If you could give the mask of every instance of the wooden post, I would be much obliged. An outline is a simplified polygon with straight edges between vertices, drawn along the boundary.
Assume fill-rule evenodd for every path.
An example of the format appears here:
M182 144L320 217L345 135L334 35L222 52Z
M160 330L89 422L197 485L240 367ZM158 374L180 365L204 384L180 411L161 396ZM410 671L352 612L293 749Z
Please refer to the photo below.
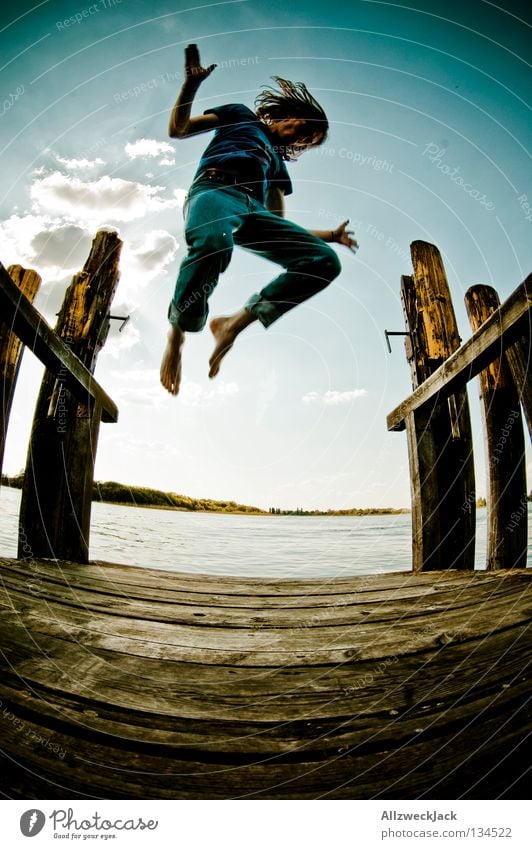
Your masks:
M22 344L18 337L13 333L9 325L0 320L0 390L1 394L0 403L0 473L3 466L4 449L13 397L23 350ZM41 278L35 271L26 269L19 265L13 265L8 268L9 274L20 290L31 303L33 301L41 283Z
M514 383L520 398L527 423L530 437L532 440L532 327L529 320L526 332L522 334L515 344L506 350L506 359L513 376ZM532 276L529 276L523 284L528 294L532 296Z
M525 453L524 436L518 392L514 384L511 372L504 353L480 373L479 378L486 446L488 534L487 569L526 567L527 553L527 510ZM473 331L478 329L501 304L494 288L482 284L470 287L465 296L466 306Z
M413 570L474 569L475 523L476 500L471 427L466 389L461 389L447 401L430 403L428 409L418 410L406 417L412 494L413 550ZM440 254L435 246L417 240L411 246L414 275L403 277L401 293L407 331L406 353L410 364L413 388L424 382L461 344L446 276Z
M80 562L88 562L90 520L94 464L102 409L99 401L94 402L88 394L86 401L78 401L70 391L68 370L64 369L57 378L47 371L44 376L37 404L28 454L21 506L20 525L24 536L25 552L19 551L19 557L45 557L68 559ZM109 308L119 279L118 262L122 243L115 232L99 231L96 236L82 272L75 275L66 293L56 326L56 332L90 371L94 371L98 353L105 342L109 327Z

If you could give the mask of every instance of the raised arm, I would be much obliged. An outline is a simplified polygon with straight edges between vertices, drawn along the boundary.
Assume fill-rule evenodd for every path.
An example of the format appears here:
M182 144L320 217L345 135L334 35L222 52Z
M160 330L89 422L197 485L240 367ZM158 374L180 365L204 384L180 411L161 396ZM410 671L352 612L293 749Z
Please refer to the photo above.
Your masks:
M215 64L202 68L199 53L196 44L191 44L185 50L185 79L171 113L168 132L171 138L183 138L212 129L219 123L216 115L212 113L191 118L191 109L194 98L200 85L212 72L216 66Z

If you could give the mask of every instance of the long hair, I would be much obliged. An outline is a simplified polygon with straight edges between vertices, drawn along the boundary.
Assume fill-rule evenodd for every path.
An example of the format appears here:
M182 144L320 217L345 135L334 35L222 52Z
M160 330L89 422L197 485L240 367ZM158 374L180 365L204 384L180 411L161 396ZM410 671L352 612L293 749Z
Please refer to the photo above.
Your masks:
M278 89L266 87L261 91L255 100L256 114L267 123L270 120L277 120L285 118L304 118L306 123L306 130L301 142L307 142L308 147L318 146L326 140L329 126L327 117L322 107L310 93L304 83L300 82L295 83L277 76L271 77L277 85ZM288 147L283 155L285 159L296 159L297 153L292 149Z

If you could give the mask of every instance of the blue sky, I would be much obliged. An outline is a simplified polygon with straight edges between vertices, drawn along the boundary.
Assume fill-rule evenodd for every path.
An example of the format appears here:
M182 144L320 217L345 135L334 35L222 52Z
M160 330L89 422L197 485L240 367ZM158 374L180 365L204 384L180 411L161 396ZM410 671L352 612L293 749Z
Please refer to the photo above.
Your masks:
M408 506L410 498L406 437L386 432L386 414L410 392L409 372L400 338L387 353L383 329L403 330L399 293L400 275L410 272L409 245L415 238L437 243L444 257L462 338L470 335L462 297L473 282L490 283L504 299L532 268L530 157L530 14L525 3L438 2L398 4L365 0L333 5L325 0L237 0L215 3L100 0L96 2L46 2L2 4L1 260L37 268L44 280L36 305L52 322L72 273L80 268L98 227L116 226L124 241L122 274L112 313L132 315L122 334L115 325L97 366L97 378L120 406L120 423L101 427L96 476L206 497L232 499L265 507ZM327 143L289 166L295 191L287 200L287 216L309 228L328 229L350 217L361 247L356 257L339 247L342 275L324 292L265 331L256 324L240 337L215 382L207 379L207 362L212 346L209 331L186 338L182 395L172 399L158 384L158 369L166 334L166 310L183 250L182 202L207 136L181 141L167 138L168 116L181 82L184 45L197 42L204 63L219 66L198 93L196 112L224 102L252 103L258 90L274 74L305 82L327 111L331 127ZM212 315L233 311L276 273L273 265L238 250L211 301ZM11 474L23 467L32 413L41 373L31 354L25 356L12 418L4 468ZM485 492L483 447L477 439L477 491ZM474 428L481 433L476 384L471 392Z

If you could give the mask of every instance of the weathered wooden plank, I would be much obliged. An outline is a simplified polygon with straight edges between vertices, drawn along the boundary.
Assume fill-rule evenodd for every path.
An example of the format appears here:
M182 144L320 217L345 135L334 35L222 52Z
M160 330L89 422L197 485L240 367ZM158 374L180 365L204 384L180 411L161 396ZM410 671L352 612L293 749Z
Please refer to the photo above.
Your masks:
M71 587L66 563L63 596L55 563L6 564L0 595L5 610L0 617L0 698L4 713L0 724L1 786L11 797L30 798L386 798L453 797L473 793L489 799L513 783L519 770L504 757L515 749L524 758L524 741L532 726L526 668L530 655L532 569L487 573L395 574L312 581L242 580L172 574L117 565L76 565ZM369 611L366 623L331 628L309 620L309 605L335 622L334 607L344 616L343 592L350 589L353 607ZM191 620L184 624L145 619L167 609L207 613L210 604L214 621L222 611L228 617L225 626ZM141 595L134 618L123 615L115 603L130 588ZM246 609L269 620L256 629L242 627ZM166 584L157 598L151 597L159 575ZM28 582L34 583L40 597L28 595ZM284 627L279 629L276 614L284 618Z
M0 605L0 698L4 712L0 726L1 787L11 796L23 798L398 798L438 798L477 793L488 799L509 787L519 772L504 757L514 748L522 760L525 739L532 726L526 670L530 655L532 570L375 575L312 581L284 581L187 575L109 564L1 561ZM343 618L366 611L365 622Z
M487 569L525 568L527 560L527 504L525 448L519 398L506 358L502 356L495 359L479 375L480 395L482 403L486 453L488 528ZM473 332L477 331L500 306L498 295L492 287L479 284L468 289L465 298L466 306Z
M287 612L304 608L308 612L325 608L331 612L340 611L345 607L356 606L363 609L371 602L379 601L379 607L406 599L435 598L440 603L445 599L446 594L454 591L454 582L445 587L429 585L414 587L405 586L373 591L353 592L351 587L344 592L321 594L310 593L302 598L295 595L280 596L233 594L207 594L199 589L195 592L167 587L165 591L165 601L171 610L177 604L196 609L208 604L208 610L223 610L230 608L246 611L248 615L258 610L274 611L278 610ZM77 579L68 583L69 590L67 597L72 593L84 592L95 593L101 598L103 593L113 599L136 603L144 603L147 610L157 610L161 595L155 587L142 587L135 584L111 583L95 578ZM48 596L48 585L52 587L51 594L64 592L65 582L59 577L53 578L40 571L33 574L33 581L39 580L39 594ZM21 569L7 565L3 573L4 585L20 589L22 581L27 591L28 574L21 576Z
M163 591L180 589L192 593L206 593L234 597L281 599L288 602L301 596L327 595L338 596L348 592L369 593L399 589L410 588L415 592L421 587L446 587L458 582L461 586L471 581L489 581L498 580L502 577L477 573L468 577L452 571L426 575L420 574L415 576L409 571L356 575L344 577L329 577L300 580L296 579L256 578L189 573L97 561L84 565L65 560L32 559L23 563L19 560L0 557L0 565L24 571L30 566L32 572L45 575L53 579L59 576L68 584L79 580L99 580L126 588L159 588Z
M401 278L400 296L406 330L405 341L405 354L410 367L412 385L417 387L428 375L421 377L423 363L418 356L418 352L426 350L426 343L422 337L423 331L423 326L419 320L419 314L417 309L414 277L404 274Z
M98 716L111 715L118 720L120 704L124 712L123 721L142 726L149 723L155 701L164 707L157 714L157 728L177 730L177 724L194 707L196 718L209 717L215 712L244 699L245 708L232 718L241 723L250 710L263 722L271 709L292 708L291 696L300 705L311 698L314 709L319 699L325 716L338 717L343 712L357 720L357 727L367 727L367 717L375 716L377 722L384 710L403 709L414 701L429 705L445 693L465 692L470 686L478 692L484 688L500 689L505 680L526 673L530 643L526 623L501 629L489 638L484 658L486 635L454 642L450 640L433 646L428 639L420 651L400 651L386 659L310 665L280 665L276 667L249 667L195 663L161 658L139 658L133 655L89 647L62 639L33 633L34 643L22 631L21 626L12 626L5 639L5 656L1 665L3 672L0 692L6 692L7 684L15 689L24 680L24 702L33 693L45 697L54 689L54 705L73 705L78 712L90 711ZM483 672L467 661L478 654ZM462 665L457 681L453 670ZM177 700L181 700L182 714L177 707ZM143 700L144 686L149 701ZM76 682L71 680L76 669Z
M107 422L116 422L118 418L117 407L83 364L57 336L40 314L20 292L4 266L0 262L0 312L3 320L17 336L41 361L55 375L65 375L65 369L71 376L70 388L82 402L89 397L100 400L103 411L102 421Z
M434 245L418 240L411 243L411 253L416 289L416 304L423 330L423 365L432 360L438 363L447 358L450 351L456 350L460 344L460 339L445 271L440 253ZM420 375L420 382L427 378Z
M405 669L406 687L395 681L381 681L381 688L371 696L360 687L360 697L340 705L335 698L338 691L333 688L325 705L332 707L328 715L318 717L312 708L301 705L300 715L292 716L278 705L280 719L271 718L270 699L266 693L260 701L266 707L263 715L258 709L254 718L237 709L222 719L209 715L206 709L201 716L188 716L189 708L185 700L183 715L174 702L166 716L150 709L151 704L140 708L102 701L98 690L92 699L88 690L79 696L55 693L32 682L21 701L13 674L1 685L0 694L4 705L9 703L41 717L42 724L60 725L74 735L105 735L128 741L131 748L150 747L155 752L171 747L182 756L225 757L238 755L242 760L264 757L283 759L288 755L294 760L312 757L322 759L339 751L378 742L385 750L398 746L422 723L425 732L438 723L452 724L471 711L470 700L487 708L495 699L510 703L526 694L530 683L525 676L516 677L510 665L502 667L494 663L500 674L499 686L494 686L495 670L490 682L479 688L469 678L461 691L439 686L435 680L432 688L422 685L423 665L413 671ZM252 693L248 701L259 700L261 696ZM285 708L290 707L287 693Z
M247 580L230 579L226 593L218 578L176 574L161 571L144 580L142 569L107 566L104 570L100 565L77 566L33 561L28 563L0 558L1 571L6 589L10 588L6 604L11 607L11 588L22 593L53 599L55 594L64 592L65 601L75 594L87 604L88 596L82 595L85 591L94 592L103 605L108 595L112 606L114 598L144 602L143 615L158 620L181 604L188 610L204 612L206 607L215 616L247 613L249 623L261 614L268 617L280 611L282 616L293 610L294 616L311 624L316 611L320 617L324 608L334 615L347 607L360 610L371 619L387 610L393 616L399 616L405 602L415 608L423 599L436 610L469 600L471 593L491 596L505 591L505 574L448 572L415 576L408 572L385 575L356 576L349 579L332 579L323 584L318 579L294 582L287 582L277 585L269 579L256 579L251 586ZM161 605L161 591L164 595L163 605L172 604L168 612ZM273 586L284 593L271 594Z
M65 587L66 593L85 590L96 593L96 597L114 596L139 599L154 607L171 602L195 605L208 604L212 607L258 609L308 608L325 606L340 607L350 604L368 605L368 611L372 606L419 599L431 595L431 603L450 595L458 596L472 592L494 592L508 581L522 581L526 584L532 573L490 574L479 570L465 576L459 571L451 571L438 575L426 575L414 576L408 572L379 575L360 575L345 579L330 579L323 585L319 579L310 579L306 582L298 581L296 586L287 581L285 586L272 584L270 579L257 578L251 586L246 579L235 580L227 593L217 577L210 581L197 576L153 570L150 583L136 583L136 578L143 570L137 567L130 567L129 573L109 565L104 571L99 564L89 564L78 569L70 576L68 563L58 562L58 568L54 571L55 563L50 561L23 561L0 558L3 574L23 591L27 592L30 581L37 583L45 595L47 588ZM157 594L157 575L161 576L163 594ZM272 592L272 587L279 589L278 593Z
M8 647L3 667L1 693L6 685L16 686L17 681L24 681L28 692L68 697L71 703L80 703L87 712L86 721L93 726L92 714L99 718L103 712L131 725L152 721L156 728L165 716L165 727L173 727L175 718L235 723L301 721L309 718L342 722L342 717L353 717L353 728L379 728L384 713L395 715L416 704L430 705L442 700L451 704L469 691L479 695L501 690L502 686L522 674L529 660L530 641L526 634L526 626L508 628L502 626L487 641L485 637L440 646L437 665L432 651L403 653L401 649L384 661L372 661L308 668L279 666L266 677L257 675L250 669L236 677L223 667L211 671L210 677L205 676L200 665L187 669L187 665L147 661L125 669L119 655L108 655L104 660L73 644L62 647L47 641L21 658ZM52 650L49 658L43 654L45 646ZM168 673L173 665L173 679ZM164 681L159 675L162 667Z
M28 591L46 601L67 604L73 609L89 610L99 613L117 614L135 619L158 622L190 624L200 627L254 627L264 626L309 628L330 625L352 625L380 621L399 621L405 610L406 600L409 616L417 616L425 611L445 610L452 605L463 610L470 604L477 604L485 597L491 600L500 595L508 595L507 585L475 585L468 590L462 586L458 594L455 588L446 593L432 589L418 594L390 592L385 596L380 594L371 598L351 595L349 602L343 597L335 601L316 605L310 599L300 598L299 605L287 607L264 604L250 598L248 606L234 605L229 601L222 602L214 600L207 595L169 600L138 598L85 588L38 579L34 575L29 588L27 575L16 575L6 570L3 574L3 585L11 604L24 604Z
M257 721L263 724L288 720L302 723L308 718L341 723L344 717L351 717L353 730L377 728L384 714L394 716L418 704L425 708L444 700L450 705L463 694L497 692L525 677L530 643L524 626L497 631L494 639L483 638L441 646L436 664L433 649L391 656L386 664L379 662L318 666L313 668L278 666L265 677L259 669L240 670L236 667L213 667L148 660L128 668L123 665L124 658L110 653L101 658L72 643L57 648L58 640L37 643L43 653L48 646L50 659L35 651L21 658L9 648L9 664L3 663L2 694L25 682L20 704L25 704L32 693L48 700L60 710L62 703L77 707L80 720L98 726L103 715L128 724L195 733L186 723L187 718L207 723L218 721L228 724L226 730L244 729L244 724ZM210 731L211 738L218 736L214 726ZM283 729L279 739L287 737ZM162 669L165 681L159 678Z
M393 728L398 745L386 748L384 740L375 741L370 734L362 743L349 748L340 746L334 751L306 751L286 757L259 757L250 762L232 751L210 754L201 749L190 753L174 747L135 746L122 738L73 731L67 727L44 729L30 717L24 719L22 729L11 722L5 733L5 749L17 764L27 764L28 774L19 777L25 798L31 798L31 788L47 782L53 791L43 795L47 798L70 797L76 794L109 798L269 798L307 798L339 795L346 798L398 798L441 797L448 776L452 775L455 792L448 797L463 796L499 759L498 754L521 745L530 726L530 717L522 717L523 693L511 700L502 693L488 702L471 700L461 706L461 714L453 710L448 723L445 711L428 718L427 726L412 724L403 734L402 717L397 717ZM515 776L513 772L499 776L499 786L508 787ZM493 797L484 791L483 799ZM486 784L493 790L493 781Z
M13 397L22 355L22 344L5 319L2 311L2 318L0 322L0 473L2 469L6 437ZM13 265L8 268L7 272L18 289L27 299L31 304L39 288L42 279L34 270L25 269L19 265Z
M491 360L514 343L530 327L532 302L532 275L529 275L482 327L453 354L417 389L387 416L387 430L404 430L406 415L436 399L441 401L447 398L473 378L489 364Z
M37 597L25 601L12 592L9 599L10 607L4 610L3 619L6 624L21 622L32 632L52 636L83 640L84 645L147 657L252 666L262 666L290 664L333 663L379 659L394 655L398 649L396 631L386 621L338 626L327 626L283 628L259 626L246 628L190 626L161 622L154 623L124 616L98 613L89 609L85 611ZM505 628L511 620L518 624L529 616L529 594L524 592L528 584L515 583L515 593L507 587L506 596L488 596L469 608L464 625L464 611L428 607L428 615L408 615L408 604L396 623L400 627L401 643L405 650L420 651L427 640L432 647L448 642L474 638L495 628L499 617L504 616ZM508 597L513 607L508 607Z
M82 563L88 560L94 465L102 408L99 397L78 402L70 391L67 372L59 373L57 378L47 370L44 375L34 417L21 501L20 524L24 537L19 542L19 557L28 560L28 549L31 557L68 558ZM115 232L99 231L95 238L83 271L75 276L66 293L55 330L90 372L94 370L98 353L105 342L109 326L109 309L119 277L118 260L122 243Z

